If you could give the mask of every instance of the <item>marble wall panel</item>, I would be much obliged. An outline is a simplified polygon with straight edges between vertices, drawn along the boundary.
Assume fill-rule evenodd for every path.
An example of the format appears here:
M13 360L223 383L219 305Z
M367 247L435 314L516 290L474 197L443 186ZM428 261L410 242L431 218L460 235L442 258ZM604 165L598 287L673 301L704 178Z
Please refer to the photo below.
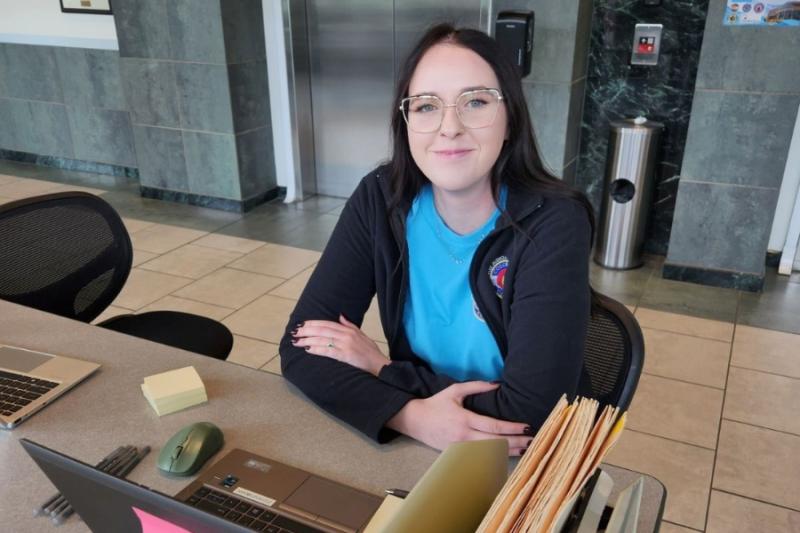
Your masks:
M30 153L72 158L74 154L65 105L61 104L8 98L0 98L0 129L4 130L0 136L1 148Z
M170 58L170 39L167 12L167 6L168 0L113 0L114 19L118 41L120 57L166 59Z
M237 156L240 173L242 199L245 200L260 195L277 187L277 182L271 132L271 127L262 127L237 136Z
M183 135L189 190L194 194L228 199L241 200L241 190L235 140L234 135L192 132L184 131Z
M38 46L23 44L0 43L0 95L9 97L50 102L63 102L63 96L54 49L50 46Z
M226 58L228 63L238 63L262 59L266 57L263 19L262 4L261 0L222 0L221 6Z
M725 92L698 90L695 95L692 116L681 174L686 179L776 188L780 187L800 99L800 90L796 95L784 94Z
M175 73L182 125L183 129L225 133L233 133L233 120L227 68L223 65L219 65L196 63L179 63L174 64Z
M138 157L141 186L178 191L188 191L188 180L183 145L182 134L181 130L142 126L133 126L136 151Z
M101 50L64 47L56 47L55 52L63 93L64 103L70 105L118 110L128 110L121 84L119 52L112 50Z
M225 63L225 45L223 37L220 3L226 3L226 0L168 0L167 5L167 18L171 47L171 58L178 60L221 64ZM262 29L261 41L264 42Z
M778 193L775 189L711 183L701 183L682 179L674 220L667 262L674 265L695 266L705 269L752 273L759 275L764 274L764 260L773 215Z
M268 125L270 120L267 68L265 61L256 61L252 62L233 64L228 67L234 128L237 133Z
M181 123L180 119L175 75L173 63L144 59L137 59L121 58L121 65L122 82L133 124L173 127L180 127Z
M71 136L74 147L74 157L82 160L113 164L128 167L137 167L137 160L134 145L129 113L125 111L109 110L90 107L83 107L67 106L67 112Z

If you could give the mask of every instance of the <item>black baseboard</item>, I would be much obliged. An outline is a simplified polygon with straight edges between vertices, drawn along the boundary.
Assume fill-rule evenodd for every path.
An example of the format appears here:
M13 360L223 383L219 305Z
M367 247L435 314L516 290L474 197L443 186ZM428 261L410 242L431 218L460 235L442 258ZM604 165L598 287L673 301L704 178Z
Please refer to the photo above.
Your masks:
M764 275L749 273L710 269L674 264L663 264L662 277L666 279L688 282L719 287L735 289L752 292L761 292L764 284Z
M782 252L773 252L767 251L765 264L768 267L778 268L781 258Z
M278 197L280 191L280 187L275 187L263 194L244 200L237 200L213 197L183 192L140 186L140 193L142 197L186 204L232 212L244 213L263 203L267 202Z
M5 149L0 149L0 159L61 169L65 170L85 172L139 180L139 168L110 164L79 160L60 157L42 155Z

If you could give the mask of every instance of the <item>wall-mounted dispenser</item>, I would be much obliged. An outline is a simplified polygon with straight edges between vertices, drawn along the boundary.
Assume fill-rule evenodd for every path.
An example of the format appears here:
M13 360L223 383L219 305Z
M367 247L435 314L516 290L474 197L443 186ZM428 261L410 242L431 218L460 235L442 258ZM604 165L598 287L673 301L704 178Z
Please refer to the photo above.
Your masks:
M495 26L495 39L503 50L507 52L517 66L521 77L524 77L530 73L533 41L534 15L533 11L505 11L498 13Z
M663 28L663 24L636 24L634 33L633 46L631 60L631 65L643 65L652 66L657 65L660 51L661 36Z

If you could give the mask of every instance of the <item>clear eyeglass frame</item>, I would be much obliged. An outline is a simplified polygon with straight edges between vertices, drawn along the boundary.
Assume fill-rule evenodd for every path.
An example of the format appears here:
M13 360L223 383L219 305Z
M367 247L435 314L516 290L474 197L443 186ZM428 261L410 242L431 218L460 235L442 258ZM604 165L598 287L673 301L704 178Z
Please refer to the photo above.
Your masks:
M461 93L453 104L444 104L441 98L434 95L423 95L407 97L401 100L399 108L406 124L409 129L417 133L431 133L440 130L444 117L446 108L450 107L454 107L457 115L464 127L470 129L479 129L491 126L496 118L500 103L504 101L504 98L498 89L492 88L470 90ZM492 116L485 124L475 126L469 124L470 120L466 120L462 114L459 104L464 99L481 93L489 93L495 98L496 102ZM421 98L440 103L439 119L435 127L431 126L427 128L419 129L414 127L409 119L408 112L409 104L414 101Z

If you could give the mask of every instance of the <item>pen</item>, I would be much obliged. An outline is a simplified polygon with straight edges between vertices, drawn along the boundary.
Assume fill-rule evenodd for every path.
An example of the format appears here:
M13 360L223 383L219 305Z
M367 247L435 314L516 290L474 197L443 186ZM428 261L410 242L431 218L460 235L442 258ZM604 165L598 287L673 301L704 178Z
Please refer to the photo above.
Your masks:
M145 446L130 462L130 463L117 474L116 473L117 477L124 478L151 450L150 446Z
M395 488L390 488L392 489L385 489L386 494L395 496L399 498L404 499L409 495L409 491L404 490Z

